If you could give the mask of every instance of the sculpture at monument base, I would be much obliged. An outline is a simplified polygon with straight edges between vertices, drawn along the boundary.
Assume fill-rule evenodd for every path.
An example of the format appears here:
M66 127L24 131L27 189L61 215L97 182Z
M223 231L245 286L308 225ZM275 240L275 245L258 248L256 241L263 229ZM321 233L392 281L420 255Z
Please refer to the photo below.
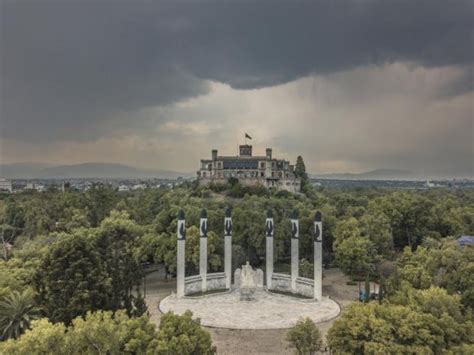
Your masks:
M240 280L240 295L241 295L240 299L247 301L254 299L254 296L257 285L257 274L255 270L254 271L247 260L247 264L242 266Z

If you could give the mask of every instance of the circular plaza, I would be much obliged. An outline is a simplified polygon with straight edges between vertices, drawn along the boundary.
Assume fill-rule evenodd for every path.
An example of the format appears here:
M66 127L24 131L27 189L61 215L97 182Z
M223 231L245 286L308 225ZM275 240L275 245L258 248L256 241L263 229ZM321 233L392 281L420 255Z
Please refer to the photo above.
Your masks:
M262 289L257 289L252 300L241 300L241 294L236 290L202 296L187 297L178 297L175 293L160 301L159 310L164 313L171 311L177 314L182 314L187 310L192 311L194 317L200 318L202 325L210 327L234 329L281 329L293 327L300 318L308 317L317 323L324 322L336 317L340 311L339 305L329 298L324 297L319 301L315 300L272 293Z

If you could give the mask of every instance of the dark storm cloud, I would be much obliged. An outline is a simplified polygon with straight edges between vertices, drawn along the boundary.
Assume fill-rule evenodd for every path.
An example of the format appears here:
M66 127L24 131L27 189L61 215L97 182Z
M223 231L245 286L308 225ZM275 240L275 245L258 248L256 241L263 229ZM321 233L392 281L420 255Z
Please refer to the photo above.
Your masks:
M411 1L323 1L299 3L281 2L177 2L113 1L3 1L1 7L1 137L35 141L95 138L116 127L135 124L128 119L134 111L145 107L170 104L209 92L207 80L225 82L236 88L252 88L270 86L290 81L314 73L318 74L350 69L359 66L397 61L410 61L426 67L450 65L468 66L472 61L473 1ZM472 80L461 78L460 83L444 94L450 95L472 90Z

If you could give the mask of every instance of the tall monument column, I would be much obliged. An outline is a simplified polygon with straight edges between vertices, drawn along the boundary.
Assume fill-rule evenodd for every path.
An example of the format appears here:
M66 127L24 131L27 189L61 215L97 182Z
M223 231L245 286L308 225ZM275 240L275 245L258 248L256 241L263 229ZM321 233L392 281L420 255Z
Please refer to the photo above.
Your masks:
M273 261L273 244L274 228L273 215L271 210L267 210L266 227L266 279L267 289L271 289L272 287Z
M186 233L185 220L185 216L183 211L181 210L178 215L177 230L177 297L183 297L185 293L185 237Z
M204 208L201 212L200 225L200 274L202 281L202 292L207 292L207 230L208 232L207 223L207 212Z
M225 241L224 264L224 269L226 277L226 288L229 289L231 288L232 270L232 226L231 209L227 208L225 212L224 229Z
M296 280L298 276L299 262L299 230L298 211L294 210L291 217L291 289L296 292Z
M314 299L318 300L322 300L322 223L321 212L317 211L315 215L314 224Z

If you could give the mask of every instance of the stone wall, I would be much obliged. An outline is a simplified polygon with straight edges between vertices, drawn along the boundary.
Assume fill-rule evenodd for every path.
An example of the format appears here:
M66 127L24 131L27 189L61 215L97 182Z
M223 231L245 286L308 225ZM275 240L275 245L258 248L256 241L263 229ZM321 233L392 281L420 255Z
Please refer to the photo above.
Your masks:
M224 272L218 272L220 273L215 273L207 274L207 289L208 291L213 290L219 290L226 289L226 276Z
M300 277L296 278L296 289L292 291L291 284L291 275L275 273L273 273L272 278L272 286L271 290L282 292L288 292L298 294L306 297L313 298L314 294L314 281L311 279Z
M314 297L314 280L307 278L302 277L298 277L296 280L296 293L307 297L312 298Z
M291 292L291 276L286 274L274 273L272 275L272 290L274 290L284 292Z
M225 273L221 272L215 273L207 274L207 291L226 289L226 278ZM188 295L202 292L202 279L200 275L190 276L185 278L185 295Z
M195 276L190 276L185 278L185 290L184 294L186 295L196 293L200 293L202 290L202 279L200 275L193 275Z

